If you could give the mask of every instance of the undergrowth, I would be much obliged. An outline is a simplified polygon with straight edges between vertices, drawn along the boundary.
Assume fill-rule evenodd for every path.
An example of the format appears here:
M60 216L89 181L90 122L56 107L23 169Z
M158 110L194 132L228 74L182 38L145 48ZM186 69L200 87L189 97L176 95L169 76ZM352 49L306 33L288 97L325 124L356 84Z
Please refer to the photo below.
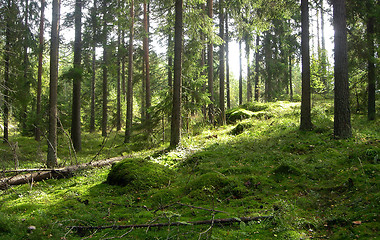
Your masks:
M0 193L0 239L110 239L123 237L127 239L359 239L377 239L379 230L380 195L379 182L380 129L379 121L368 122L364 116L354 115L352 121L354 137L346 140L337 140L332 137L333 115L331 102L316 103L312 113L314 128L311 132L299 132L299 104L286 102L244 106L253 114L248 118L226 126L202 131L195 136L184 136L181 147L169 152L164 151L166 145L142 151L141 144L122 145L122 134L112 133L98 158L132 154L135 158L144 159L135 163L127 161L126 166L133 166L133 174L139 174L133 184L109 185L106 181L111 168L94 169L78 172L72 178L39 182L13 187ZM182 222L246 217L268 216L272 218L244 223L168 226L147 228L90 230L76 230L71 226L108 226ZM11 141L18 142L20 167L35 167L43 164L45 149L31 139L14 136ZM90 161L99 150L103 141L100 135L84 135L84 151L76 155L79 162ZM146 162L162 164L165 179L158 184L143 182L145 174L155 181ZM2 161L3 168L12 168L15 161L5 145L1 145L2 151L7 153L7 160ZM68 150L63 149L61 163L71 161Z

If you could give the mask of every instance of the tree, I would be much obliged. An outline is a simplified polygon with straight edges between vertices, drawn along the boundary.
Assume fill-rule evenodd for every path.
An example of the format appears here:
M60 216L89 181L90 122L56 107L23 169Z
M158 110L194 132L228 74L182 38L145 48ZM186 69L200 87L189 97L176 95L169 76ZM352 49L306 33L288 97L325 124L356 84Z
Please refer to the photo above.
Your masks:
M229 37L228 18L228 13L226 10L225 19L225 23L226 35L225 33L226 39L226 77L226 92L227 108L229 109L231 108L230 93L230 80L229 76L230 72L229 61Z
M171 139L170 144L171 148L177 147L180 142L181 136L181 109L182 87L182 51L183 15L183 0L175 0L175 21L174 58L174 67L173 98L173 102L171 122Z
M4 125L4 133L3 138L4 142L7 142L9 137L9 83L9 77L10 71L9 73L10 61L10 45L11 29L10 25L11 19L10 12L11 14L12 1L8 0L7 3L6 25L6 31L4 51L4 65L5 63L4 72L4 95L3 117Z
M335 80L334 97L334 136L338 138L348 138L352 136L351 125L349 99L348 65L347 48L347 39L346 16L346 0L333 0L333 21L335 33L334 38L334 76Z
M57 164L57 94L58 76L59 44L59 31L60 23L59 25L60 15L60 0L52 0L52 20L51 35L50 58L50 79L49 110L49 126L48 143L47 166L49 168L54 168Z
M242 105L243 101L243 89L242 72L242 40L239 40L239 105Z
M220 45L219 54L219 61L220 59L219 66L220 64L219 76L220 80L219 85L220 90L219 93L219 97L220 117L220 125L224 125L226 121L225 110L225 95L224 97L225 91L225 53L224 42ZM225 1L221 0L219 2L219 18L220 22L219 27L219 34L221 39L224 40L224 2Z
M118 8L117 33L117 104L116 121L116 125L117 131L121 131L121 61L122 57L121 44L121 38L125 36L122 36L121 23L121 12L120 14L121 8L121 4L120 0L117 1Z
M126 123L125 137L124 142L126 143L130 142L131 132L132 128L133 106L133 48L134 26L134 0L131 0L130 5L130 30L129 43L128 64L128 70L127 91L127 102Z
M209 39L208 48L208 91L210 95L210 100L211 102L208 107L209 113L209 122L214 125L214 85L213 76L214 72L213 63L213 44L211 40L212 39ZM208 14L209 18L213 19L213 0L208 0Z
M76 151L80 151L81 149L81 92L82 70L81 64L82 40L81 35L82 35L81 31L82 21L81 22L82 14L82 0L76 0L75 5L75 12L74 16L75 20L75 30L74 53L74 61L73 65L74 65L73 91L72 114L71 133L71 137L73 142L73 146Z
M36 118L35 127L36 125L35 134L35 139L36 141L40 141L41 132L40 128L41 116L41 104L42 84L42 80L43 60L44 38L43 33L44 35L44 23L45 15L44 17L45 5L45 0L41 0L40 24L39 29L39 39L38 60L38 68L37 85L36 114Z
M108 37L107 24L107 0L103 0L103 68L102 66L103 73L102 94L102 136L107 136L107 130L108 110L108 45L107 41Z
M146 104L145 108L146 112L145 113L146 121L149 123L150 119L149 109L151 105L151 100L150 79L150 74L149 53L149 36L148 17L147 2L144 0L144 18L143 20L144 24L144 28L143 49L144 53L145 71L145 104ZM150 125L150 124L148 124L148 129Z
M92 70L91 87L91 91L90 122L90 132L94 132L95 130L95 91L96 71L96 48L97 42L96 38L97 30L97 0L93 0L93 6L91 15L92 31Z
M255 59L255 82L254 95L255 101L259 101L260 90L259 85L259 57L260 59L259 50L260 38L258 34L256 37L256 42Z
M375 95L376 85L375 62L374 64L375 54L374 36L375 32L374 29L375 19L373 15L372 8L373 10L374 5L372 0L367 0L367 12L368 10L367 17L367 36L368 62L368 112L367 114L368 120L375 120L376 114L376 109L375 105L376 97Z
M301 0L301 26L302 30L301 37L301 43L302 65L302 90L301 109L301 113L300 130L307 131L313 128L311 121L311 103L310 80L310 63L309 40L309 11L308 0Z
M247 102L251 102L252 96L252 88L251 79L250 62L250 40L248 34L247 34L245 38L246 50L247 68Z

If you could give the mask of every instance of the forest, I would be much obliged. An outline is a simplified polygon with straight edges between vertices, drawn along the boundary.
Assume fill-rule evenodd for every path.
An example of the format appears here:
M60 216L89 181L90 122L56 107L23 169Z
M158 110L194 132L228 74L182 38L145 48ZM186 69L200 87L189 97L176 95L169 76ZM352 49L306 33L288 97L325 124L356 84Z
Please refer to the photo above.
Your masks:
M380 165L380 84L379 80L380 20L380 6L378 0L33 0L0 0L0 239L316 239L378 239L380 225Z

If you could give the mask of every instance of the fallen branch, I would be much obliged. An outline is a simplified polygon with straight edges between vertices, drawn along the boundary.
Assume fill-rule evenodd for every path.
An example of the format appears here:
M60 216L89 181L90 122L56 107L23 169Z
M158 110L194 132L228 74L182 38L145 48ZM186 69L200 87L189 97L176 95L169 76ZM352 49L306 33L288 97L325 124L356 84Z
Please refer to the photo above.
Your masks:
M101 226L68 226L67 228L79 230L93 230L98 229L96 230L107 229L115 229L138 228L143 228L150 227L148 228L156 227L175 226L190 225L194 225L217 224L228 224L238 222L242 222L259 221L264 220L271 219L274 217L270 216L259 216L255 217L248 217L236 218L216 219L199 221L181 222L162 223L148 224L125 225L121 225Z
M69 177L73 172L81 170L110 165L115 162L117 162L129 157L131 156L120 156L122 157L117 157L84 164L70 166L62 168L52 169L24 169L18 170L2 171L5 172L29 172L28 174L24 174L0 179L0 190L6 189L12 185L17 185L29 183L33 181L35 182L53 178L58 178Z

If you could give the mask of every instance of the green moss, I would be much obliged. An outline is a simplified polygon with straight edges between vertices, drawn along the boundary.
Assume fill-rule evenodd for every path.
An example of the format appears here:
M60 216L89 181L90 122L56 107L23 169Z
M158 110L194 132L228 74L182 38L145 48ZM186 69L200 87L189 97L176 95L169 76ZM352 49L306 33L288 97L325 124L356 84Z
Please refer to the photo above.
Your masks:
M144 159L126 159L122 161L113 165L109 174L107 178L107 183L112 184L110 185L128 186L135 190L143 190L151 188L158 188L167 185L170 180L171 176L173 175L173 171L166 167L162 165L155 163L149 161Z
M239 120L241 120L248 119L252 117L254 113L251 111L245 109L239 108L235 108L226 112L226 118L228 123L233 123Z

